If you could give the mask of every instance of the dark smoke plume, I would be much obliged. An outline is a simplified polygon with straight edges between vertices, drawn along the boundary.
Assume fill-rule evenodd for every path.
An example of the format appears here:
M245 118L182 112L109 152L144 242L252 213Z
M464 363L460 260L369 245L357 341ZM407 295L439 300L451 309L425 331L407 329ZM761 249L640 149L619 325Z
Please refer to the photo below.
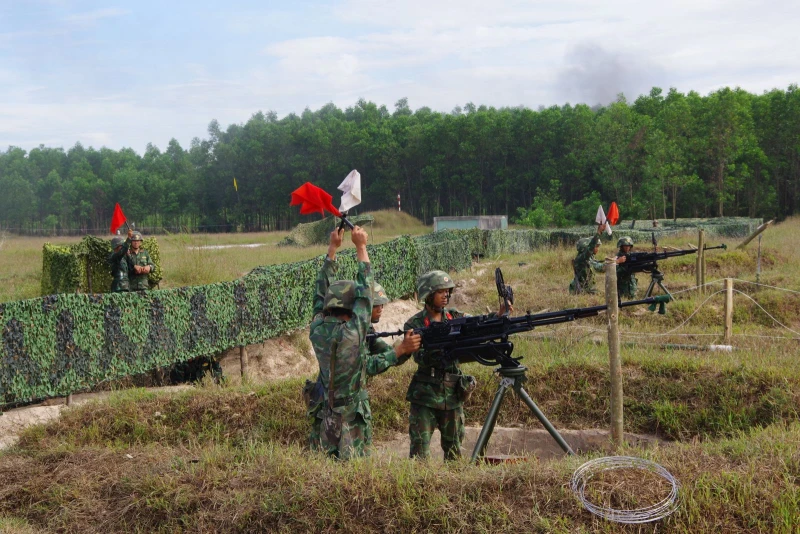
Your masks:
M557 75L556 88L562 98L573 103L599 104L606 105L616 100L618 95L622 92L631 103L639 94L647 94L652 86L662 86L665 78L663 71L658 67L649 65L632 55L607 50L596 44L579 44L565 54L565 68Z

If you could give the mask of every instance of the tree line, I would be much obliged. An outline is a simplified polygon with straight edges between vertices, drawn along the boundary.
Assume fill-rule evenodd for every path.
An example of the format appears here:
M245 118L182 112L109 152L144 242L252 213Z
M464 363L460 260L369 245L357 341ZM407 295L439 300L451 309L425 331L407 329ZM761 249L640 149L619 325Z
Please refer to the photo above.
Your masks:
M353 167L362 173L363 202L360 211L395 207L398 193L404 210L429 223L438 215L506 214L525 224L544 226L571 221L589 223L598 203L618 202L623 218L730 216L785 217L797 212L800 189L800 91L793 85L756 95L740 89L723 88L706 96L656 88L630 103L622 95L610 106L565 105L534 110L523 107L497 109L470 103L444 114L425 107L412 111L406 98L398 101L392 111L362 99L343 111L332 104L279 119L275 112L257 112L245 123L223 127L212 119L206 139L194 138L187 150L173 138L163 152L151 143L141 156L132 149L86 148L79 143L68 149L41 146L28 151L12 146L0 154L0 227L26 233L106 232L115 202L120 202L128 218L144 228L161 227L194 231L282 230L312 218L289 206L290 192L307 180L326 189L338 204L336 187Z

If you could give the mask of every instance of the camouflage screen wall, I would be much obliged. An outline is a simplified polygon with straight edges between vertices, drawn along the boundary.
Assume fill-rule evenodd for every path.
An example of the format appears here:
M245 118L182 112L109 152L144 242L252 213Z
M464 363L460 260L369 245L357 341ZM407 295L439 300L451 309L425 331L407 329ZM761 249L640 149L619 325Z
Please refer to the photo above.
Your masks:
M41 292L43 296L61 293L89 292L87 262L91 271L92 293L110 293L112 279L107 259L112 250L110 240L93 236L85 236L79 243L69 246L59 246L46 243L43 247L43 260L41 284ZM163 275L160 259L160 252L157 240L153 237L148 237L143 240L142 247L147 250L155 266L154 270L148 277L151 287L156 287Z
M219 353L233 347L255 343L307 325L311 318L313 285L322 261L320 257L313 260L259 268L235 281L176 289L156 290L142 293L62 294L0 304L0 404L59 396L90 388L102 381L115 379L199 356ZM404 236L391 242L368 247L374 270L391 299L413 294L418 262L416 243ZM338 253L339 275L345 279L354 279L357 271L355 250Z
M319 221L311 223L303 223L299 224L282 240L277 244L280 246L300 246L323 245L328 243L329 235L332 230L341 220L330 216ZM348 217L348 220L355 225L363 226L364 224L374 222L374 216L366 214Z

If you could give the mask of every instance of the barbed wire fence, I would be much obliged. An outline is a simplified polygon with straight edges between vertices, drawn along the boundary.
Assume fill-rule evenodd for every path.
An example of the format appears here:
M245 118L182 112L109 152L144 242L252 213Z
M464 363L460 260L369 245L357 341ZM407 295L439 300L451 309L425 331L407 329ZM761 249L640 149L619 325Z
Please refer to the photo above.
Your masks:
M724 334L702 332L686 333L678 332L688 325L695 316L716 297L725 293L725 289L719 289L708 295L692 312L685 320L678 325L664 332L632 331L620 331L620 336L631 338L664 338L668 337L705 338L721 338ZM565 326L554 326L542 331L528 334L521 334L520 337L531 339L545 339L555 337L567 333L573 334L570 341L575 342L584 340L595 334L607 334L607 329L594 326L572 323ZM739 289L733 288L733 293L749 300L778 326L782 329L792 334L792 336L780 336L745 333L732 333L730 337L780 340L785 341L800 341L800 332L783 323L759 303L753 296ZM734 282L800 295L800 291L767 284L734 278L730 278ZM723 285L725 279L719 279L702 284L671 292L673 296L684 293L698 291L707 287ZM641 342L636 344L656 346L660 343L649 343ZM576 337L577 330L583 333Z

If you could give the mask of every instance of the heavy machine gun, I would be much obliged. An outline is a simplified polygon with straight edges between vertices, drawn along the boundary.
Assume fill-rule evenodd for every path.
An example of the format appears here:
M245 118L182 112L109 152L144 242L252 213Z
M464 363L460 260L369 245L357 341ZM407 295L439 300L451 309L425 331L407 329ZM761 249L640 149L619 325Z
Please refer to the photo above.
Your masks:
M669 251L657 252L658 245L653 232L652 236L653 252L632 252L619 256L625 256L626 259L624 263L619 264L619 269L630 275L641 272L649 273L651 276L651 280L644 297L651 297L656 286L657 286L667 295L672 296L663 284L664 274L660 270L658 266L658 262L669 258L687 255L697 253L698 249L673 250ZM704 246L703 251L718 249L727 249L727 245L724 244L712 247Z
M426 351L439 351L441 368L445 368L456 362L476 362L488 366L499 365L496 371L501 376L501 382L472 455L473 461L483 456L505 393L510 386L530 409L566 453L575 454L523 388L526 368L520 364L521 357L512 356L514 346L508 336L533 330L538 327L569 322L579 319L596 316L607 309L607 305L601 305L535 314L528 312L523 316L512 317L507 313L503 315L493 314L458 318L432 323L426 327L415 329L414 332L422 337L422 349ZM664 305L672 299L668 294L639 300L618 303L620 308L649 304L650 311L655 311L657 307L660 314L666 313ZM506 302L506 311L513 302L513 289L505 284L499 267L495 273L499 297ZM367 335L368 340L379 337L402 336L404 332L399 330L390 332L379 332Z

